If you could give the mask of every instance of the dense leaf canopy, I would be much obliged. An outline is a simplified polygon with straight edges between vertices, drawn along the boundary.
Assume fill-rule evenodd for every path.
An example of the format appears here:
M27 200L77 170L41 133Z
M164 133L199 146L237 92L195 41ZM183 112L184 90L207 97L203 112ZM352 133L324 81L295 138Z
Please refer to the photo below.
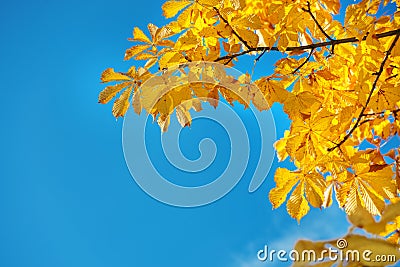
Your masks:
M125 59L141 62L143 67L133 67L124 73L108 69L101 75L102 83L115 82L99 94L99 103L106 103L116 96L112 111L115 117L124 116L131 102L138 114L143 109L154 117L165 131L168 127L170 118L175 109L179 122L184 126L190 125L190 109L199 110L204 97L210 99L217 99L222 95L228 102L251 103L260 110L268 109L276 103L283 105L283 109L291 121L291 126L275 145L279 160L291 159L297 169L278 168L275 175L276 186L268 196L275 209L285 203L289 214L299 220L309 212L310 206L318 208L330 207L335 197L338 204L348 215L363 214L363 221L373 215L381 215L389 202L399 201L400 177L400 150L395 148L382 152L382 147L400 133L400 12L396 11L397 1L364 0L341 9L339 0L183 0L166 2L162 7L164 16L171 21L161 28L149 23L147 31L134 27L132 39L133 46L126 50ZM178 64L201 61L216 62L233 67L242 56L254 57L254 65L267 53L280 53L283 57L274 64L274 72L251 83L251 73L244 74L237 83L248 92L240 96L224 89L222 75L212 83L190 83L190 75L205 75L219 71L206 69L184 73L180 79L187 78L185 83L166 94L153 107L145 103L150 93L142 90L141 85L159 70L166 70ZM374 232L383 234L395 243L399 242L399 219L391 215L390 220L383 223L388 227L375 227ZM258 93L251 84L256 85L268 104L263 104ZM381 12L388 4L393 7ZM213 106L219 104L208 100Z

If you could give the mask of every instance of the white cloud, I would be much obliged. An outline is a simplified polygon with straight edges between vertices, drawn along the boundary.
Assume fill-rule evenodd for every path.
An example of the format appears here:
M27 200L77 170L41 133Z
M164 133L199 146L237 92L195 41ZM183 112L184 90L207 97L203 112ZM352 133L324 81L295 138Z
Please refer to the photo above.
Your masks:
M277 251L280 250L290 251L299 239L307 239L316 241L319 240L324 240L338 238L344 235L347 231L349 226L346 221L344 212L338 208L332 207L319 214L312 213L302 221L301 225L297 226L291 226L285 231L285 235L281 236L274 236L264 244L260 245L260 243L252 242L247 245L246 253L239 255L235 255L232 267L249 267L282 266L290 266L288 262L284 263L272 262L268 261L264 262L259 261L257 257L257 252L262 249L264 245L267 245L269 250L273 249Z

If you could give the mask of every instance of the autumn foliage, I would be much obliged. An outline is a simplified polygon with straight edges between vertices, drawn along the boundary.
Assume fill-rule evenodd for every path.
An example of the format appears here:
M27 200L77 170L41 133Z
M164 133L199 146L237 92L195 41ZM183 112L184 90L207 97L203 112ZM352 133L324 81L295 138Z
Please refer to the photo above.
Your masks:
M118 95L112 110L115 117L123 116L132 102L137 113L144 109L156 118L164 130L174 110L184 101L205 96L218 99L219 95L228 99L230 103L236 100L234 95L227 95L221 87L210 85L190 85L173 90L167 97L169 102L162 101L149 111L144 105L146 92L142 91L140 86L158 70L167 70L174 65L198 61L210 61L232 66L243 56L254 57L254 65L267 53L279 53L283 57L275 63L274 73L254 81L269 105L257 105L257 94L248 93L248 99L261 111L279 102L291 121L291 126L275 145L279 160L291 159L297 169L278 168L275 174L276 187L268 194L274 209L286 202L287 212L298 221L309 212L310 207L323 208L329 207L335 201L351 216L357 214L381 215L389 202L399 202L400 176L400 149L393 147L384 151L383 146L399 136L400 130L400 12L396 12L397 1L364 0L343 8L338 0L297 0L293 1L277 0L184 0L180 1L168 1L162 6L164 17L176 18L161 28L149 23L147 31L134 27L132 39L133 46L126 50L125 59L141 62L143 67L138 68L132 67L126 74L108 69L101 75L102 82L117 82L106 87L99 95L99 103L106 103ZM399 243L399 217L393 216L376 232L383 233L394 243ZM179 113L186 112L199 106L199 102L193 100L191 105L186 105ZM241 77L241 85L250 83L251 73ZM182 126L190 125L190 115L187 119Z

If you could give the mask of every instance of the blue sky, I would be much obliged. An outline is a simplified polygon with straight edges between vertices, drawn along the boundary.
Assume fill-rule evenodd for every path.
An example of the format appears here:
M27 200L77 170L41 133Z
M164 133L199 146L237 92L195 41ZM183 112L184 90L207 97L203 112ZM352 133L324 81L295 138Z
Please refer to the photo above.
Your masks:
M99 82L100 73L109 66L122 71L129 69L130 62L122 62L125 49L132 45L127 40L134 26L144 27L150 22L161 25L163 21L161 9L162 1L23 1L3 3L0 12L0 30L2 38L0 45L0 86L3 102L0 108L3 127L1 132L0 205L0 266L11 267L97 267L116 266L120 267L143 266L225 266L229 267L278 266L278 264L257 264L256 253L266 244L276 249L291 248L297 238L336 238L347 231L346 218L337 207L322 211L314 209L299 224L288 216L284 207L273 211L267 197L269 191L273 186L273 172L279 164L275 161L269 175L260 189L250 195L247 190L251 177L245 175L232 192L217 202L203 207L187 209L168 206L153 199L144 193L133 180L125 163L122 148L122 120L115 121L111 114L111 106L97 105L97 96L103 86ZM279 107L274 107L277 135L282 136L289 123ZM269 71L276 57L266 55L258 65L256 76Z

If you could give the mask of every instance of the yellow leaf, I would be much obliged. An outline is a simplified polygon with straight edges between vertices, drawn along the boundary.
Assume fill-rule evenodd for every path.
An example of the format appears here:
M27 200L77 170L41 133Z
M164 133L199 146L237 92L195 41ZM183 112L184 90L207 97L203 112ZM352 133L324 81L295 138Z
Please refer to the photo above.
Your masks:
M325 188L325 182L322 176L318 174L313 174L305 176L306 185L305 183L305 192L307 201L314 207L319 208L323 205L324 196L323 192Z
M219 91L227 102L232 105L234 101L238 101L240 103L246 108L248 107L248 103L251 101L243 97L244 94L240 94L240 91L236 92L231 89L227 89L223 87L219 86L218 89Z
M201 111L202 109L201 101L197 98L193 98L191 101L191 107L197 112Z
M276 187L271 190L269 194L269 198L274 208L278 207L285 201L287 196L294 186L296 186L291 195L287 203L287 210L290 215L298 221L307 214L310 208L309 207L308 202L315 207L321 207L323 203L323 192L326 186L323 177L317 173L307 173L305 174L300 171L292 172L283 168L278 168L275 174Z
M148 69L155 65L156 61L157 63L157 58L152 58L148 60L144 66L144 67Z
M170 46L171 43L169 44L162 43L164 42L174 42L167 40L163 40L166 38L170 37L175 34L168 25L163 27L159 28L156 31L156 36L155 40L158 45Z
M286 148L287 140L288 137L290 132L287 130L285 130L284 135L284 137L279 140L276 143L275 141L274 147L277 153L278 159L280 161L282 161L286 159L288 155Z
M151 46L149 45L136 45L126 50L124 60L128 60L140 53L149 48Z
M316 103L320 103L320 101L311 93L306 91L298 94L289 93L288 96L284 102L284 110L289 116L292 119L302 116L300 114L309 115L311 114L311 106Z
M98 98L98 102L104 104L108 103L116 94L122 90L127 87L132 83L129 82L126 82L118 84L112 86L108 86L100 93Z
M359 228L362 228L369 227L367 226L375 223L375 221L373 217L368 211L363 208L360 208L355 212L349 215L348 216L349 221L355 226Z
M287 47L288 47L289 43L289 39L287 35L285 34L283 35L281 35L278 41L278 42L277 46L279 51L285 52Z
M327 7L328 11L329 11L335 14L338 14L340 9L340 1L338 0L325 0L321 2Z
M113 81L127 81L131 80L131 78L121 73L117 72L115 72L113 68L108 68L102 73L101 77L101 81L104 83L110 82Z
M166 18L171 18L173 17L180 11L191 3L190 1L184 1L186 0L181 1L177 1L171 0L173 1L169 1L165 2L162 6L163 14Z
M169 126L170 122L170 115L164 115L166 114L159 116L159 119L158 117L157 121L160 127L162 132L166 132Z
M253 15L242 16L244 15L239 15L233 18L231 22L232 25L241 25L239 26L243 28L260 29L263 25L258 15L252 14Z
M232 5L235 10L242 9L244 8L246 4L246 0L230 0L230 1Z
M135 58L135 60L146 60L154 58L156 58L158 57L154 55L149 53L142 53L138 55Z
M148 29L151 35L151 39L154 41L156 40L157 31L160 29L155 25L151 23L148 24Z
M207 96L207 100L215 109L218 105L219 99L219 95L218 90L216 86L214 86L209 92Z
M185 34L181 35L175 45L176 49L184 50L188 50L197 47L199 44L199 42L197 38L193 32L191 31L187 31Z
M139 115L140 115L142 108L140 97L140 91L138 90L136 90L133 96L132 105L134 109L134 112L138 114Z
M158 64L161 70L162 69L167 68L171 66L172 67L177 65L183 61L185 60L183 56L180 52L173 50L175 51L170 51L165 53L158 61Z
M121 95L114 103L112 110L113 115L117 118L121 116L124 116L129 106L129 99L132 91L132 87L131 87L127 89L121 94Z
M295 184L299 181L298 176L298 174L293 173L288 170L284 168L278 168L276 171L274 178L276 185L276 187L271 190L269 194L269 198L273 206L273 208L277 208L282 205L285 201L288 194L292 189Z
M262 79L256 81L255 83L259 88L260 89L269 105L270 106L272 106L275 102L279 102L282 103L287 100L290 94L291 93L286 90L285 90L281 82L266 78L262 78Z
M199 4L209 6L216 6L222 1L220 0L197 0Z
M158 112L162 115L167 115L171 114L174 108L174 103L171 94L166 94L159 99L154 108Z
M393 231L385 231L385 228L391 228L388 226L392 225L396 225L396 223L392 224L389 224L400 218L400 202L396 202L398 203L392 203L386 206L383 212L379 222L375 222L375 220L371 221L365 221L361 227L355 224L356 226L364 229L370 233L378 235L379 234L384 233L389 234ZM354 224L352 220L351 222Z
M400 101L400 90L398 86L395 86L390 84L386 84L380 88L371 100L371 108L375 109L376 110L385 110L389 109L390 110L395 109L396 105L397 102Z
M333 74L327 69L322 69L324 70L317 71L316 74L322 77L326 80L330 81L331 80L335 80L339 79L339 77Z
M149 38L144 34L142 30L137 27L135 27L133 31L133 36L134 36L133 40L138 41L144 42L150 44L151 44L151 42Z
M287 203L287 210L289 214L290 215L294 218L300 221L302 217L303 217L307 214L310 209L310 208L306 199L304 196L304 184L300 183L294 190L289 199Z
M183 105L179 105L176 109L176 114L178 121L182 127L190 126L191 124L191 116L189 112Z
M371 172L368 164L365 168L358 171L353 175L348 175L342 187L339 192L339 196L344 194L345 202L344 206L347 213L351 215L362 207L364 208L373 215L380 215L385 207L385 198L389 199L395 195L396 188L392 178L393 176L393 172L389 166L377 171Z

